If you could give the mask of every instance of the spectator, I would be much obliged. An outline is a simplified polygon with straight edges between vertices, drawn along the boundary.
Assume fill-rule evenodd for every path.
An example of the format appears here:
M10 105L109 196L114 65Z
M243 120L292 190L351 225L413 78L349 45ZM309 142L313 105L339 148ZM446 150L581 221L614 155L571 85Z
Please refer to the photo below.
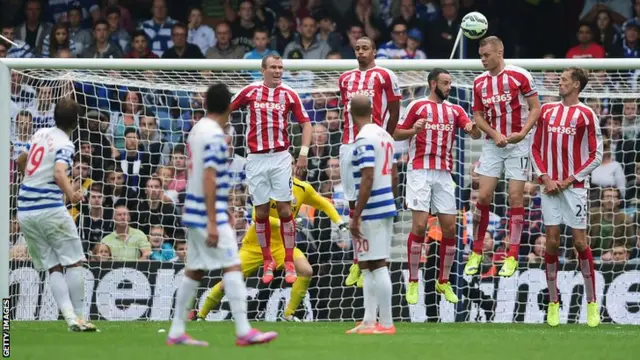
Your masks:
M249 59L260 60L264 57L271 54L279 55L276 51L272 50L269 46L269 35L267 30L262 28L258 28L254 30L253 41L253 45L254 49L244 54L244 59ZM259 71L252 71L251 73L254 78L260 78L261 75Z
M285 58L292 58L294 52L300 52L303 59L325 59L331 50L331 49L327 43L323 41L318 41L315 36L317 29L316 21L313 17L309 16L302 19L300 27L300 38L288 44L285 49L284 54Z
M70 178L69 179L74 192L81 191L85 198L88 194L94 181L91 177L90 168L91 159L89 155L85 154L76 153L73 159L73 164ZM76 223L81 211L81 205L80 203L73 205L70 200L71 199L65 198L65 202L70 214Z
M120 20L121 16L120 8L116 6L112 6L106 9L108 27L109 33L109 38L112 43L119 45L120 49L123 54L129 52L130 48L131 38L128 32L123 28L121 28L121 24Z
M132 218L137 228L145 233L149 233L151 226L162 226L165 232L169 238L174 238L176 230L179 225L176 208L170 200L165 198L161 179L157 176L153 176L146 182L145 195L145 199L141 199L138 205L137 211L133 214Z
M605 51L603 47L595 42L595 39L593 35L593 27L588 23L581 23L578 28L577 39L579 44L569 49L566 54L566 58L605 58Z
M640 24L640 0L634 0L633 5L633 7L635 15L633 18L629 18L629 19L625 21L622 27L622 31L625 31L627 26L630 24L634 23L636 24Z
M125 149L120 153L119 166L122 169L125 176L125 185L137 191L145 187L146 182L152 171L152 167L150 161L150 154L139 151L139 134L136 128L129 127L124 131L125 143Z
M122 203L127 206L129 210L136 210L139 196L139 192L133 188L125 185L125 176L120 168L113 168L105 170L105 181L106 185L103 191L104 197L104 202L103 206L107 209L113 209L116 203Z
M7 52L7 58L33 58L35 55L30 45L21 40L16 39L15 34L15 30L13 26L9 25L3 25L1 30L2 36L11 41L6 43L10 46ZM15 45L11 44L11 43L12 41Z
M5 41L0 40L0 58L6 58L8 54L9 46L8 47ZM12 117L13 119L13 116Z
M215 32L216 40L216 45L207 50L206 57L209 59L241 59L245 52L243 48L237 45L231 43L232 34L230 25L225 22L217 24Z
M637 99L632 98L623 100L622 123L622 133L624 138L629 139L635 139L640 132L639 128L640 126L640 120L638 114L638 106Z
M167 9L165 0L152 0L152 18L141 23L141 28L145 33L150 42L152 51L156 56L161 57L164 52L173 45L171 38L171 31L175 22L174 20L167 16Z
M109 246L106 245L101 243L99 243L95 246L94 246L90 256L89 261L95 262L110 261L112 260L112 257L111 252Z
M339 50L341 45L343 41L341 36L336 30L336 26L335 22L332 18L328 12L323 11L316 17L319 22L318 31L315 38L319 41L327 43L332 51Z
M603 263L607 263L611 262L617 264L624 264L628 261L629 257L629 253L628 249L623 246L614 246L613 248L602 255L601 260Z
M176 191L168 189L169 184L173 181L174 177L174 171L173 167L169 166L159 166L156 170L156 174L162 181L163 188L165 197L169 198L176 205L179 201L179 195Z
M377 43L381 38L381 29L386 27L382 19L378 18L376 12L373 7L371 0L354 0L352 9L343 17L348 21L356 21L363 25L364 34L375 42Z
M10 250L9 259L13 261L23 261L21 262L31 261L31 258L26 245L22 244L17 244L19 245L12 246Z
M342 120L340 117L340 113L338 109L330 109L325 112L325 117L323 123L327 128L329 135L329 139L328 141L332 149L341 147L342 141L342 133L341 128Z
M610 11L606 9L598 11L596 18L596 25L599 35L598 43L604 47L606 57L619 57L622 37L622 33L619 27L612 21Z
M93 33L95 41L93 45L89 46L83 53L83 58L120 58L123 56L119 46L113 43L109 39L109 26L107 22L103 20L97 20L93 27Z
M194 7L189 10L188 21L188 33L187 42L198 46L202 54L205 54L209 48L215 46L216 42L215 33L211 27L202 23L203 18L202 9L198 7Z
M169 184L168 189L178 192L180 194L184 192L186 188L187 180L187 174L186 169L187 159L185 155L185 150L184 145L181 144L176 146L173 150L170 163L174 169L174 176L173 181Z
M640 210L640 163L634 163L635 171L633 175L628 177L629 179L626 185L626 207L636 208L636 212Z
M459 14L458 1L454 0L441 0L441 16L430 25L427 33L429 36L428 42L429 46L427 52L430 58L439 59L448 59L454 46L454 42L460 26L461 20ZM553 86L557 86L557 82L553 82Z
M262 26L255 16L253 0L243 0L239 3L238 16L235 22L233 22L231 26L233 37L233 42L237 45L245 48L245 52L249 51L253 49L253 45L252 41L255 29Z
M340 53L343 59L356 59L355 52L354 48L357 41L360 37L364 36L364 29L363 25L359 24L353 24L348 27L347 32L347 40L349 41L340 48Z
M640 28L640 24L632 23L627 26L625 30L625 36L622 42L622 56L625 58L640 58L640 43L639 38Z
M150 51L147 40L146 35L143 31L140 30L133 32L131 46L131 51L125 56L128 58L159 58L156 54Z
M93 39L91 31L82 28L81 24L82 20L82 8L78 6L74 6L68 10L68 27L69 35L70 39L76 43L76 47L79 55L83 53L85 49L92 45Z
M109 126L109 120L105 114L95 110L90 110L86 115L86 119L88 132L82 132L81 141L88 141L91 145L92 165L96 179L102 179L103 177L99 176L103 170L109 167L113 167L116 163L112 160L119 155L119 151L114 147L106 134Z
M407 33L408 29L406 24L401 20L395 20L391 27L392 32L391 33L392 40L391 40L384 44L378 49L376 57L384 59L402 59L406 54L405 50L407 41Z
M163 53L162 58L165 59L205 59L198 46L187 42L187 35L188 29L183 23L176 23L173 27L171 33L173 45Z
M287 45L292 42L295 41L297 34L292 27L291 13L283 12L278 15L277 19L275 32L270 41L272 48L280 54L284 54L284 51Z
M87 253L91 248L95 248L101 241L106 236L113 231L113 209L108 209L103 206L104 198L101 185L94 183L90 190L88 200L88 211L84 211L78 223L81 237L83 244L84 252Z
M25 21L16 28L16 38L28 44L30 48L35 49L37 55L39 55L42 47L43 40L51 31L51 24L42 21L41 17L42 15L42 6L40 0L27 0L24 8Z
M148 239L151 246L151 251L149 255L149 260L156 261L165 261L167 262L176 260L176 254L171 243L169 242L165 242L165 235L162 226L152 226L149 231Z
M92 23L97 22L101 17L100 9L96 0L84 0L80 2L76 0L48 0L48 4L45 18L52 24L69 22L67 16L70 9L76 6L80 3L82 11L82 23L84 28L90 28Z
M130 88L128 91L122 93L120 104L120 111L112 113L110 122L111 126L110 133L111 131L113 144L118 151L124 150L125 144L125 129L130 127L137 128L139 125L139 119L142 108L142 104L141 93Z
M11 142L13 147L13 151L12 155L14 160L17 159L20 154L24 152L28 152L30 148L30 143L33 132L32 115L29 111L21 110L15 118L15 131L13 131L12 138Z
M419 30L415 29L411 29L408 33L407 46L406 44L404 59L426 59L426 55L420 48L422 41L422 34Z
M101 242L109 247L114 261L128 261L147 260L149 256L151 247L145 234L141 231L130 226L130 221L129 210L124 203L117 203L114 209L114 231L103 239Z
M176 241L174 246L175 248L177 258L176 262L182 263L186 263L187 249L187 242L185 241Z
M65 23L60 23L53 26L50 34L46 36L43 42L41 54L42 57L55 57L58 51L62 49L67 49L75 56L79 56L81 53L82 45L78 46L74 40L70 38L70 35L67 27Z
M269 4L270 0L255 0L255 13L257 21L261 24L261 26L268 30L269 33L273 32L275 25L276 16L276 12L271 8L272 4Z
M325 119L325 114L328 108L334 108L338 107L337 100L334 93L323 93L315 92L311 94L311 98L303 102L303 106L304 106L312 123L320 122Z
M134 30L134 23L129 9L119 4L119 0L106 0L106 5L103 10L102 16L107 17L106 10L112 7L117 7L119 11L120 15L119 24L119 28L123 29L129 33L132 33Z
M400 0L399 11L399 16L395 19L402 20L406 24L409 29L416 29L422 34L425 24L417 17L416 10L416 4L415 0ZM441 8L445 5L441 3Z
M53 89L46 83L42 83L38 86L36 86L36 98L31 108L27 109L32 113L33 117L32 121L34 134L39 128L53 127L55 123L53 116L55 108L55 102L53 98Z
M339 51L333 51L328 54L326 59L331 60L339 60L343 59Z
M622 165L613 159L611 148L611 140L607 138L603 138L603 155L601 164L596 168L593 171L591 175L591 185L604 188L607 187L615 187L622 195L624 198L626 182L624 171Z
M319 188L319 184L320 176L326 168L331 149L328 143L328 133L326 128L323 124L316 123L313 127L312 139L309 153L308 162L307 181L313 185L315 189Z
M153 167L157 166L160 164L164 164L170 155L171 148L170 144L162 141L162 137L158 129L157 120L156 115L151 111L147 109L144 109L139 118L140 124L140 145L142 151L149 154L150 158L150 162Z
M528 264L540 264L544 263L544 255L546 243L546 237L543 235L539 235L536 239L533 247L530 253L528 254L527 259Z
M579 19L583 21L593 21L598 12L602 10L610 10L612 19L619 24L623 23L627 19L631 18L632 12L631 2L627 0L609 0L605 1L599 0L585 0Z
M633 225L632 220L620 210L621 199L619 190L611 186L600 190L600 206L595 206L590 208L589 222L590 226L589 235L594 256L600 256L604 249L608 249L614 246L622 245L620 246L632 245L633 232Z

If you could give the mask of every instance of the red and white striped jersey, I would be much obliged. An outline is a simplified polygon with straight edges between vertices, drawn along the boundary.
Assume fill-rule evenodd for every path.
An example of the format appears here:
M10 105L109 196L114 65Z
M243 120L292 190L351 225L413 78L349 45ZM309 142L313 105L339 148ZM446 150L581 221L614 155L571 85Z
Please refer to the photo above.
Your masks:
M292 112L299 123L305 123L310 121L306 111L299 96L294 89L284 84L271 88L267 87L262 80L246 86L233 96L231 106L232 112L246 105L248 113L247 120L247 129L245 135L248 147L250 153L266 152L272 150L282 151L289 149L289 140L287 128L289 123L289 116Z
M521 131L527 119L529 110L526 98L538 95L533 78L527 70L513 65L506 65L503 71L495 76L491 76L488 71L475 78L473 86L473 100L472 111L484 111L484 117L493 129L506 136Z
M471 121L461 106L446 101L438 103L425 98L411 101L399 122L399 129L411 129L417 120L425 118L426 124L424 130L409 139L409 170L416 169L426 169L451 171L453 166L452 151L455 142L456 128L463 128Z
M385 130L390 116L388 104L401 98L401 92L396 75L392 71L385 68L377 66L365 71L357 69L346 71L339 78L338 85L341 96L341 101L345 109L343 112L344 123L343 132L343 144L353 143L358 133L358 129L356 129L349 110L349 102L352 97L356 95L365 95L372 99L372 118L373 122Z
M571 106L566 106L559 102L543 104L534 134L532 149L533 167L537 177L547 174L552 180L562 181L572 176L576 179L573 187L584 187L591 172L601 163L603 154L603 145L601 132L597 116L592 109L581 103Z

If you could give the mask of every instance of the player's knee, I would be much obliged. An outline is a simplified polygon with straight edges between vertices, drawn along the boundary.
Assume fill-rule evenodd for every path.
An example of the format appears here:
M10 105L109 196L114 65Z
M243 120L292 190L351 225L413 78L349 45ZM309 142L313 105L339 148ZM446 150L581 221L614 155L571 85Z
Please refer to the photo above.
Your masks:
M268 204L264 204L256 206L255 207L256 218L259 219L267 219L269 216L269 204L267 203Z
M290 217L292 213L290 203L282 202L278 202L277 204L277 208L278 214L281 219Z
M573 240L574 244L574 248L579 252L580 252L584 251L587 247L587 244L585 239L578 239L574 238Z
M420 237L424 237L426 233L427 225L426 223L414 223L412 227L412 233L419 236Z
M555 252L559 247L560 243L559 239L556 239L548 237L547 238L545 245L546 249L548 250L552 250L552 252Z
M441 228L443 237L448 238L454 237L455 235L456 228L455 223L453 223L451 224L441 225Z

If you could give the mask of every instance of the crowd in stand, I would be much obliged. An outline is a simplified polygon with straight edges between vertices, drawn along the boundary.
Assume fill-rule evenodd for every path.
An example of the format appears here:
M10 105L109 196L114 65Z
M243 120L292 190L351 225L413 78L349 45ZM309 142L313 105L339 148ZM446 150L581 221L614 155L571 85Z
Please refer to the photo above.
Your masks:
M137 7L123 6L126 1L48 1L28 0L24 2L24 23L2 23L2 35L11 41L0 41L0 57L126 58L259 59L274 52L288 59L354 59L353 45L360 36L368 36L378 43L378 58L401 59L448 58L462 15L480 8L492 25L502 19L499 10L484 6L488 1L450 0L364 0L328 2L296 0L284 1L185 1L195 7L170 15L165 0L142 1L150 18ZM107 85L79 81L67 84L48 83L26 73L12 73L12 149L14 156L27 149L29 138L37 128L52 126L56 98L72 95L85 109L78 132L73 133L77 151L70 178L75 189L85 189L86 199L81 205L67 205L80 230L85 250L91 260L131 260L184 261L186 237L180 220L189 161L183 145L193 124L205 114L202 94L158 89ZM592 173L589 235L594 253L602 262L640 262L640 216L636 215L640 202L640 122L637 98L615 98L622 87L635 89L636 75L595 71L590 74L589 94L600 94L583 100L600 116L606 148L602 164ZM587 0L575 20L577 45L553 52L548 57L640 57L640 1L610 1L611 9ZM343 198L337 154L341 141L342 106L336 93L307 93L303 100L313 124L313 136L307 179L322 195L329 197L344 216L349 212ZM299 242L313 261L342 260L350 258L350 240L341 236L324 215L307 208L301 211ZM228 137L233 177L230 201L233 205L239 242L251 222L251 206L244 182L244 128L241 113L234 113ZM526 211L520 260L541 263L545 240L540 207L539 186L534 182L526 184ZM486 263L498 262L504 257L508 201L505 197L505 182L501 182L494 202L489 229L484 239ZM463 198L463 238L468 251L471 240L471 210L477 198L477 180L473 165ZM12 258L29 258L12 213ZM544 73L536 82L550 93L557 92L557 72ZM14 197L21 177L14 171L12 177ZM575 253L564 252L564 261L575 261ZM571 248L571 236L564 236L564 248ZM542 103L558 99L544 94ZM437 231L430 231L430 237L438 241Z

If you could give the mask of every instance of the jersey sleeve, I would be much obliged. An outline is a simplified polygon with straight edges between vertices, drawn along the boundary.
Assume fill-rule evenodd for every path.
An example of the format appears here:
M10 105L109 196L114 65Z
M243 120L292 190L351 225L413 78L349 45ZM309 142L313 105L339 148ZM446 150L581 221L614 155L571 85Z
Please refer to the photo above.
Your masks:
M309 117L302 103L302 101L298 94L294 91L289 91L289 95L291 98L291 110L293 113L297 122L301 124L310 122Z
M357 142L356 146L353 152L353 157L352 164L355 168L362 169L371 167L375 167L375 150L374 146L368 139L364 138L359 138Z
M318 194L313 188L313 187L306 183L304 183L305 191L305 198L303 202L304 203L312 207L325 213L329 217L332 222L337 224L342 222L342 218L334 207L332 203L326 198Z
M462 107L458 106L455 106L451 109L454 113L456 122L456 126L460 128L464 128L468 124L472 122Z
M56 163L60 162L66 164L70 167L74 164L72 159L75 151L75 149L73 145L74 144L68 143L56 149L55 161Z
M242 107L247 105L247 99L248 101L247 95L250 93L251 89L251 85L248 85L241 89L241 90L232 96L231 101L231 106L230 104L231 111L233 111L237 110Z
M417 111L419 107L417 101L412 101L400 117L397 128L405 130L411 129L417 120Z
M521 81L519 89L520 93L525 97L537 96L538 92L535 83L535 81L530 73L526 70L522 70L521 74L523 75Z
M588 158L581 167L575 170L574 177L576 181L582 182L590 175L593 170L599 166L602 161L603 155L603 140L600 127L598 123L598 118L593 110L589 109L584 111L585 122L587 137Z
M481 94L482 88L482 82L477 79L476 79L473 84L473 92L472 107L472 111L484 111L484 106L482 102L482 98Z
M400 88L398 79L394 72L390 70L387 70L389 80L387 84L385 84L385 91L387 98L389 102L394 101L401 99L402 93Z
M542 152L544 131L545 130L544 121L544 115L546 111L545 107L543 105L540 115L536 124L536 128L533 137L531 151L532 165L535 175L539 178L546 174L548 170L546 164L543 160Z
M220 134L221 135L214 135L212 139L204 144L203 145L203 168L212 168L218 172L223 171L227 160L228 152L227 145L224 139L224 136Z

